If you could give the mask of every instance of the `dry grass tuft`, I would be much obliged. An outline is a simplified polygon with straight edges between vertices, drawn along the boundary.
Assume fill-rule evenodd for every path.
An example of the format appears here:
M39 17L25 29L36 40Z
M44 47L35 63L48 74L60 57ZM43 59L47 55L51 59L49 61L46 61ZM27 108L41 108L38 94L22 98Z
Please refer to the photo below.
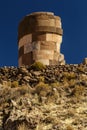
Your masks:
M74 130L74 128L72 126L68 125L66 129L67 130Z
M37 84L36 88L34 89L36 89L36 93L40 96L45 96L49 93L51 92L51 87L47 84L43 83L45 82L39 82L41 83Z
M20 124L17 129L18 130L28 130L28 128L25 124L25 123L21 124Z
M34 63L30 66L30 69L37 70L35 71L40 71L46 68L47 67L40 62L36 62Z
M18 81L14 81L11 83L11 87L14 88L19 86L19 85Z

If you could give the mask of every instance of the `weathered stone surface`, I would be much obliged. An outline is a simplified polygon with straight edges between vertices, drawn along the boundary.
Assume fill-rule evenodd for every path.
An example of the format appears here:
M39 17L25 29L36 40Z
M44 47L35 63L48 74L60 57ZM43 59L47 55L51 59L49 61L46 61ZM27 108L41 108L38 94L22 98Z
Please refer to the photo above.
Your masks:
M61 24L60 20L58 16L55 16L55 26L61 28Z
M56 47L55 42L51 42L50 40L50 42L46 41L41 41L40 46L41 52L43 50L47 51L52 50L50 51L55 51Z
M33 33L32 36L32 41L35 41L33 42L38 41L46 41L46 34L42 32L36 32L38 33Z
M32 52L31 52L24 54L22 57L22 63L25 63L22 65L30 65L35 62L33 60L33 56Z
M58 58L58 63L61 65L65 65L64 55L62 54L60 54Z
M83 63L83 64L87 64L87 58L84 58Z
M49 59L40 59L36 60L36 62L40 62L44 64L45 65L49 65L50 63L49 64Z
M22 56L19 55L19 58L18 63L20 67L23 63L22 60Z
M22 46L19 50L19 57L21 57L24 53L24 46Z
M28 43L24 45L24 54L31 53L33 51L33 47L32 43Z
M26 44L32 42L32 34L28 34L24 36L19 40L18 45L19 49L20 48Z
M48 26L48 25L53 27L54 25L55 27L55 19L49 19L51 20L47 19L49 20L45 19L47 20L39 19L37 19L36 24L36 26Z
M58 59L60 51L60 48L62 40L63 31L61 25L61 21L60 17L56 16L52 13L46 12L38 12L28 15L20 22L18 34L19 58L19 66L25 65L29 65L36 61L45 61L45 60L47 61L43 63L46 65L49 65L50 63L54 64L58 64ZM45 54L44 52L45 50ZM38 53L39 51L39 55ZM52 51L52 55L51 53ZM21 56L21 60L20 58Z
M33 51L33 60L37 60L41 59L39 60L43 59L46 60L44 59L49 59L47 60L52 59L53 59L53 53L55 52L51 51L42 50L40 51Z
M62 36L56 34L46 33L46 41L57 42L59 43L57 44L61 44L62 42Z

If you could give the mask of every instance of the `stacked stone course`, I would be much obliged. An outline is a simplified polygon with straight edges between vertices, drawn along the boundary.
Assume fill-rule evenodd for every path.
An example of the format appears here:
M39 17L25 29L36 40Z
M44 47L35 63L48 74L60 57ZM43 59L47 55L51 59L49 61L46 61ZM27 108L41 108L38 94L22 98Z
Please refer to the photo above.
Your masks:
M37 61L41 62L46 65L55 65L59 63L60 64L65 64L64 57L60 52L60 48L62 41L63 29L62 31L61 21L60 17L56 16L52 13L48 12L35 12L37 13L33 13L29 15L28 15L20 22L18 32L18 37L19 55L19 66L26 65L30 65L35 62Z
M17 81L19 85L25 84L29 84L29 85L34 87L34 85L38 84L38 83L40 80L41 75L44 79L44 82L49 83L54 83L56 81L60 82L62 81L63 73L75 73L77 76L78 83L80 81L78 80L80 75L82 75L86 77L87 77L87 64L67 64L65 65L61 65L45 66L47 67L42 70L38 71L31 69L31 67L26 66L28 67L23 66L18 68L14 67L4 67L0 68L0 84L2 84L5 86L6 86L6 85L9 81L12 82ZM87 82L86 81L82 81L86 83L86 87L87 86ZM1 90L3 88L1 87L2 85L0 87Z

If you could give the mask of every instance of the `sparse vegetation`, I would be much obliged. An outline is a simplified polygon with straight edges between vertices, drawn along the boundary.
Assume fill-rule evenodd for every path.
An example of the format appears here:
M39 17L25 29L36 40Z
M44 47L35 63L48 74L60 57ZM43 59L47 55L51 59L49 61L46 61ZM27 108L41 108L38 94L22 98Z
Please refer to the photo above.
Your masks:
M19 86L19 85L18 81L14 81L12 82L11 83L11 87L14 88Z
M73 72L63 72L63 77L67 79L67 80L76 79L76 74Z
M56 89L61 86L61 82L60 84L57 80L55 83L52 83L50 84L52 88L56 88Z
M80 66L76 69L80 72L84 72L84 67L82 66Z
M25 123L23 123L19 125L17 130L28 130L27 125L26 127Z
M82 86L76 85L73 91L74 91L75 96L79 99L80 99L80 98L84 92L84 87Z
M66 129L67 130L74 130L74 128L72 126L68 125Z
M55 130L59 129L62 130L72 130L80 128L82 130L84 130L86 125L86 121L87 112L86 114L87 108L87 102L86 98L87 94L87 74L83 71L84 72L80 71L75 67L72 72L70 67L68 73L68 68L65 66L52 66L52 69L50 66L42 67L38 67L37 63L31 70L29 67L16 68L12 68L7 71L6 69L6 76L5 74L5 70L1 68L0 83L0 126L1 124L1 120L3 123L3 118L1 117L4 117L4 122L2 126L6 128L3 130L7 130L12 128L12 130L24 130ZM56 73L53 72L56 70Z
M34 63L30 66L30 69L37 70L35 71L40 71L46 68L47 67L40 62L36 62Z
M51 87L47 84L46 84L43 82L38 82L40 83L36 85L35 90L36 88L36 93L40 96L47 96L47 93L48 95L51 91Z
M71 86L75 86L77 82L76 79L72 79L68 81L68 86L70 87Z
M43 76L40 76L39 78L39 82L44 82L45 80Z

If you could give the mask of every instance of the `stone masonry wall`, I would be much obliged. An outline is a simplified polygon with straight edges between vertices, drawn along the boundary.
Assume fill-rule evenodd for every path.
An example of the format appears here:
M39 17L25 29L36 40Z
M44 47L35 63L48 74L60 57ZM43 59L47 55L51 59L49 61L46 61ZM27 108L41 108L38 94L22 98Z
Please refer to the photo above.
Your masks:
M26 65L30 65L35 62L37 61L41 62L46 65L51 65L58 64L59 58L61 54L60 53L60 48L62 41L62 37L63 31L61 25L61 21L60 17L56 16L55 17L53 13L41 12L37 12L26 16L20 23L19 25L18 36L18 40L19 58L19 66ZM62 56L63 57L62 60L64 64L64 57Z

